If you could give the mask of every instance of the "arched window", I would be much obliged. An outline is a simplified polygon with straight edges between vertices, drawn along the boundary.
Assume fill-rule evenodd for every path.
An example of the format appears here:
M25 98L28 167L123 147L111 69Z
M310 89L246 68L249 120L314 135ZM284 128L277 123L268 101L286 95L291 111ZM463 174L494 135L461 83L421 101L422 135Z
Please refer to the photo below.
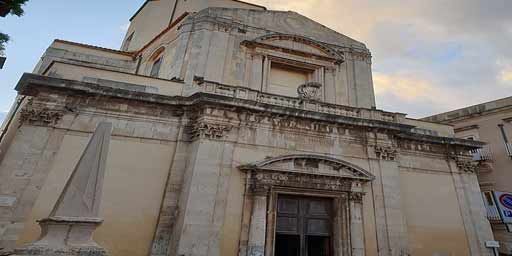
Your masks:
M163 53L165 49L164 47L161 47L153 53L152 57L149 60L152 66L151 67L150 74L148 74L152 77L159 77L160 69L161 69L161 65L163 61Z

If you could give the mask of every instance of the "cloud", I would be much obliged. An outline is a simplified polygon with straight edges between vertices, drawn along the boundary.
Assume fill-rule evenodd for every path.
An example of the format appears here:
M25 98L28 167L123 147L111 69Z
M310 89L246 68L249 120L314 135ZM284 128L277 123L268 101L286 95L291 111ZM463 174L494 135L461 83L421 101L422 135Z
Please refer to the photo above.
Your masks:
M414 117L420 117L467 106L512 95L512 53L509 49L512 39L512 0L495 0L491 1L477 0L413 0L409 1L395 0L308 0L304 1L286 0L252 0L256 3L264 5L272 9L296 11L350 37L365 43L372 52L374 77L378 108L409 113Z
M507 69L509 70L502 70L501 75L501 77L500 77L502 81L507 83L512 82L512 69Z
M420 97L425 95L434 96L429 93L433 91L434 87L429 81L420 80L410 77L395 75L390 75L379 73L374 73L373 78L376 96L382 96L388 93L392 94L396 97L404 101L416 101Z

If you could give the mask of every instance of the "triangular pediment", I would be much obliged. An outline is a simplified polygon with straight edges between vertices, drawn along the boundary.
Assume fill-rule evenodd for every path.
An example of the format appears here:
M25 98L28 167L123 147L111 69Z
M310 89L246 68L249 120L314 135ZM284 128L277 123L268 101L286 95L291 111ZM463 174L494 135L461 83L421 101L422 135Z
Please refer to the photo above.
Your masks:
M330 45L345 47L354 47L360 49L367 49L364 44L341 33L325 26L307 17L295 12L289 11L261 10L247 10L232 8L209 8L199 12L203 15L208 15L214 17L221 17L227 20L230 19L237 23L242 24L256 28L263 28L272 33L289 34L299 35L320 42Z
M373 180L374 176L361 168L342 160L322 155L301 154L299 155L289 155L266 159L252 164L241 166L240 169L245 170L268 170L288 172L292 172L330 176L337 177L341 177L364 180Z

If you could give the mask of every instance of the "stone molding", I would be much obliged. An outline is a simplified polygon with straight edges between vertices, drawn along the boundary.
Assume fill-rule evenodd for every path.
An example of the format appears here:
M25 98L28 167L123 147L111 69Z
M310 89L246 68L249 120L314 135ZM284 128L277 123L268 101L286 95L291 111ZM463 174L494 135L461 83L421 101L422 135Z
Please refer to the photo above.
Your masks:
M453 138L423 135L410 132L414 126L401 123L405 115L398 113L394 113L371 109L364 109L325 103L317 101L305 101L297 98L275 95L264 93L244 87L231 86L208 81L204 81L198 86L200 91L189 97L179 96L170 96L116 89L94 84L32 74L24 74L16 88L20 95L34 96L40 94L52 94L45 97L58 96L62 98L71 93L93 95L98 99L102 96L126 100L127 105L130 101L143 102L148 106L177 107L181 112L194 111L200 105L210 105L220 109L230 109L228 115L242 116L248 113L249 117L253 114L259 118L273 117L272 122L292 128L299 128L304 127L303 123L308 123L309 129L316 129L320 132L335 132L338 128L352 129L350 133L364 133L365 129L355 129L355 127L362 127L366 129L376 129L380 132L393 134L401 149L408 151L416 151L438 153L442 151L444 155L451 151L455 151L455 147L460 151L465 151L476 148L481 147L484 143ZM51 113L52 118L43 118L43 120L60 120L61 115ZM47 109L47 111L59 111Z
M280 172L290 172L298 174L315 174L323 176L347 178L360 181L370 181L376 178L372 174L348 162L324 155L308 154L294 154L292 155L286 155L270 158L246 165L239 166L239 169L244 170L266 170ZM327 173L326 171L321 169L329 169Z
M204 121L193 120L189 123L188 128L188 133L192 140L200 138L203 139L222 139L232 130L232 126L223 124L211 123Z
M299 174L294 172L280 171L279 172L268 170L256 170L251 172L250 177L249 190L253 193L260 194L266 190L274 186L285 187L290 187L304 189L308 189L323 190L341 192L350 192L352 187L352 182L349 178L312 174L301 173Z
M309 190L320 190L332 192L350 192L357 193L354 189L354 184L374 180L373 175L341 160L319 155L288 155L264 160L248 165L240 166L239 169L248 173L248 181L247 185L250 192L255 195L266 195L274 187L282 187ZM315 160L317 165L319 162L326 163L330 167L334 167L334 169L328 169L334 173L322 172L321 167L315 168L315 161L307 162L306 161ZM302 166L309 166L308 168L298 167L297 164L301 165L301 161L304 161Z
M390 122L395 122L403 116L403 114L387 112L378 110L356 108L348 106L340 105L317 101L313 102L305 102L297 97L291 97L272 94L259 91L244 87L226 85L198 78L197 80L202 92L230 97L240 99L244 99L266 104L279 106L297 109L337 115L346 117L357 118Z
M395 161L397 156L398 156L399 152L397 148L393 146L383 146L377 145L373 147L377 158L382 159L380 160Z
M305 37L297 35L292 34L276 33L271 33L266 35L258 37L252 40L247 40L242 42L241 44L247 47L253 48L258 46L268 48L279 48L280 50L289 52L293 54L302 55L307 55L305 56L313 55L322 58L325 56L320 56L315 54L277 46L266 43L267 42L276 40L291 41L302 44L310 46L318 49L326 54L333 59L335 64L340 64L344 62L345 58L343 54L324 43Z

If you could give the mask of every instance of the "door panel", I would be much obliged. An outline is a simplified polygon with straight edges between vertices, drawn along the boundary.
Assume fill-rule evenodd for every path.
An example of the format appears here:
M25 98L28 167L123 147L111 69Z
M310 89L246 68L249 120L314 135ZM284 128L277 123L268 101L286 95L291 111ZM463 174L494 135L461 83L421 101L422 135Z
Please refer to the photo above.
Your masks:
M278 196L277 209L275 256L286 256L290 255L299 256L331 256L331 242L332 218L331 212L332 200L328 199L308 197L286 196Z

